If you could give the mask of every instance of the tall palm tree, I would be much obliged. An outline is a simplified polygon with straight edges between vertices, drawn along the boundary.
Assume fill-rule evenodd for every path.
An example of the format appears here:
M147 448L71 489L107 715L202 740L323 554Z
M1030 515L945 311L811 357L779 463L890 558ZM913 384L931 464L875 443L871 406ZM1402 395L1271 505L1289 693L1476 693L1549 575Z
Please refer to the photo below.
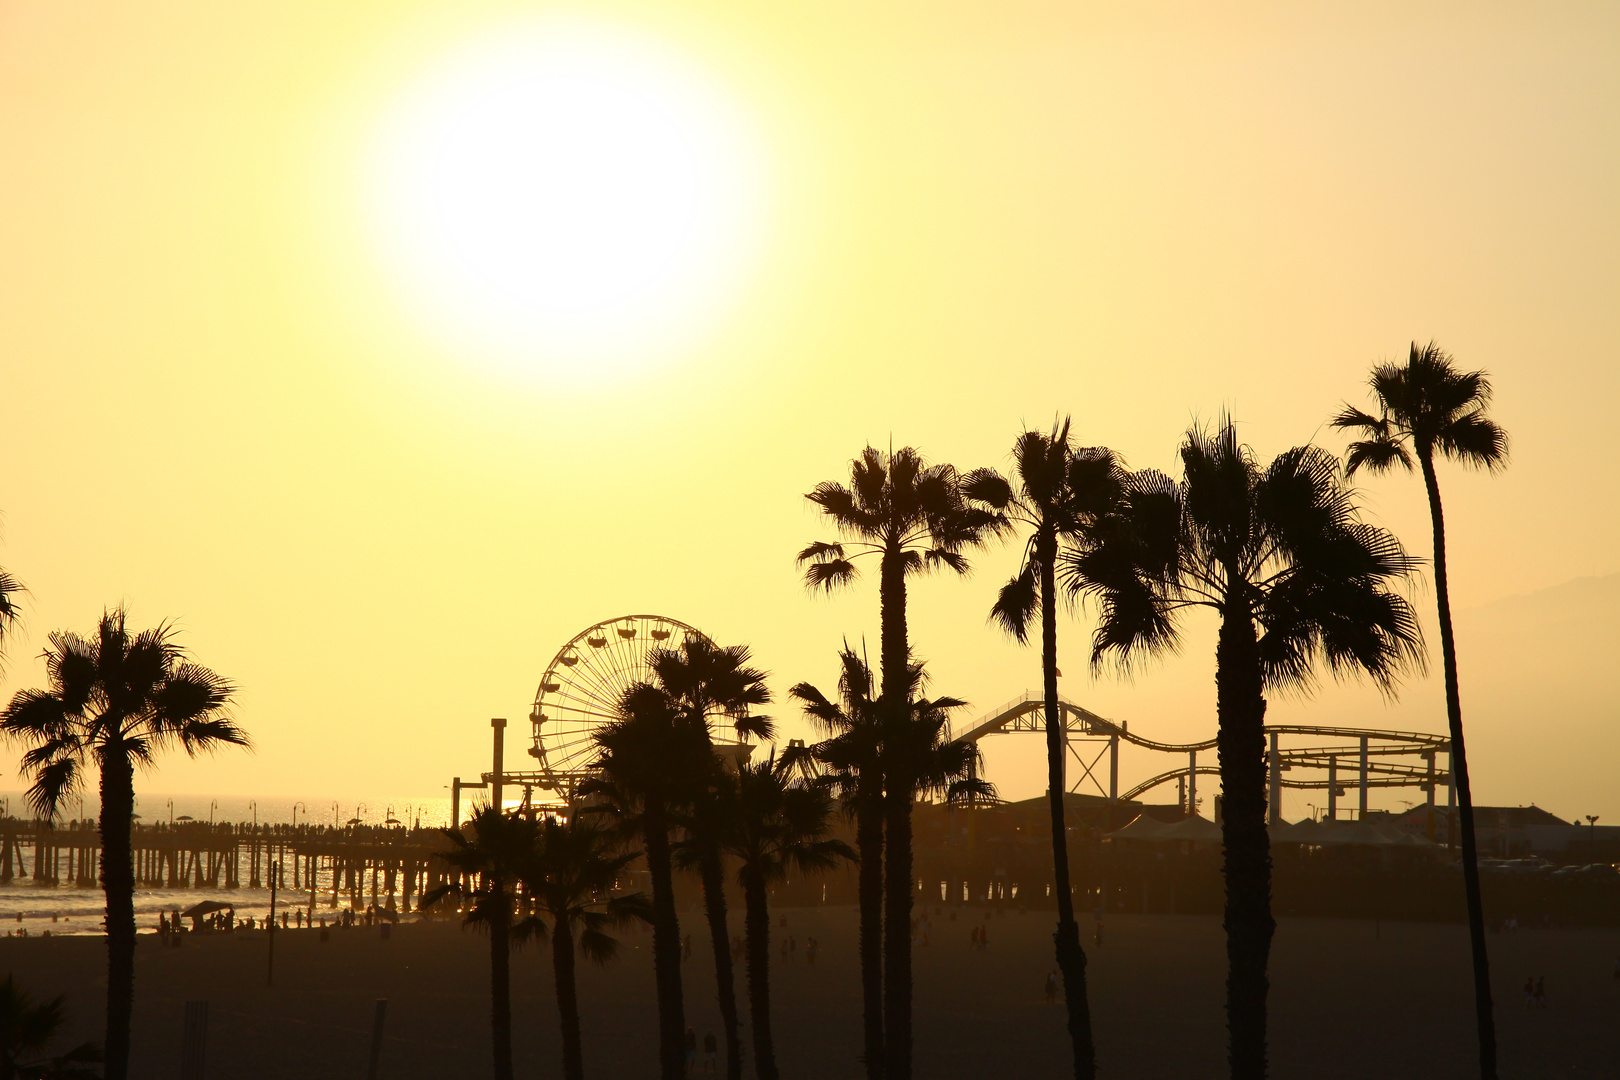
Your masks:
M1057 963L1063 977L1076 1080L1091 1080L1096 1070L1086 976L1087 961L1073 909L1065 816L1065 745L1059 699L1056 629L1057 561L1060 544L1087 544L1094 526L1117 508L1122 495L1122 472L1112 452L1104 448L1073 448L1070 443L1070 421L1065 419L1047 434L1026 430L1015 442L1013 482L986 468L964 478L964 490L969 496L1006 514L1011 522L1030 531L1020 570L1001 590L990 616L1020 643L1026 643L1038 610L1048 772L1048 792L1058 924L1054 937Z
M749 714L749 706L768 704L771 695L765 684L766 673L749 665L750 651L744 644L720 648L704 636L686 639L679 650L655 649L648 657L657 684L699 721L704 738L710 740L710 722L728 722L739 737L770 738L774 729L768 717ZM727 1057L728 1080L741 1078L742 1059L726 904L720 834L728 819L728 810L721 800L722 789L695 790L693 806L684 823L695 853L703 887Z
M531 934L533 926L519 921L517 890L522 872L534 852L540 828L535 821L521 816L508 816L491 806L478 807L470 824L472 836L455 827L443 831L451 846L439 855L459 876L423 895L422 905L425 909L446 900L455 900L463 913L463 926L487 930L490 939L491 1019L493 1071L494 1080L513 1080L510 968L511 947Z
M605 964L616 956L618 943L607 931L637 919L652 921L651 905L642 893L614 895L619 877L639 853L618 851L617 838L597 820L577 814L565 821L549 819L540 824L535 846L519 872L527 894L532 897L538 913L549 916L554 980L559 1011L565 1080L584 1080L576 975L576 950L594 963ZM538 937L547 934L545 924L531 916L533 931Z
M1199 606L1220 616L1216 661L1218 748L1222 780L1229 1061L1233 1078L1257 1080L1266 1074L1267 963L1274 927L1270 899L1271 862L1266 819L1265 711L1267 690L1308 690L1319 658L1337 675L1364 673L1388 693L1400 672L1423 665L1420 629L1408 602L1386 588L1416 566L1392 534L1361 522L1353 494L1332 454L1311 446L1288 449L1264 467L1238 439L1232 420L1224 418L1213 434L1194 427L1180 447L1184 478L1178 484L1157 473L1135 474L1120 512L1094 530L1092 543L1059 556L1067 586L1100 599L1100 621L1094 637L1093 664L1112 654L1123 665L1178 644L1180 614Z
M874 553L879 559L881 699L899 715L903 710L910 653L907 616L907 577L943 567L965 574L971 569L964 552L981 544L1004 525L998 514L965 501L956 469L948 464L931 465L911 446L886 453L869 446L851 464L849 486L830 481L819 484L805 496L832 519L844 542L813 542L798 554L809 588L829 591L854 581L860 572L854 560ZM885 1076L884 1013L899 1000L885 996L880 1006L882 976L875 970L882 899L862 890L861 902L865 1056L869 1078Z
M22 759L23 769L34 778L27 799L39 816L51 821L68 797L82 786L85 771L92 762L99 768L100 799L101 879L106 899L108 980L105 1076L110 1080L127 1077L133 995L135 934L132 832L135 768L151 766L160 752L178 745L191 756L226 745L249 746L249 739L227 714L236 688L228 680L191 660L168 625L130 634L122 608L104 614L93 639L62 630L52 634L45 654L49 689L19 691L0 715L0 734L31 746Z
M55 1038L66 1019L63 995L44 1002L38 1002L8 974L0 986L0 1080L68 1080L74 1078L93 1080L98 1074L87 1067L102 1060L100 1048L92 1043L84 1043L52 1059L28 1062L24 1058L41 1053Z
M1451 357L1433 342L1421 347L1413 342L1406 365L1382 364L1373 369L1370 382L1379 410L1377 417L1347 405L1332 421L1334 427L1358 432L1364 437L1350 445L1346 469L1352 475L1363 466L1376 473L1399 467L1411 472L1414 455L1423 476L1431 514L1434 568L1451 750L1451 768L1459 806L1466 902L1469 918L1481 1076L1493 1080L1497 1074L1495 1033L1471 791L1464 744L1455 641L1450 610L1444 519L1435 463L1437 455L1488 472L1506 467L1509 441L1505 431L1486 415L1493 391L1485 371L1458 372Z
M769 934L768 885L784 879L790 869L806 874L831 869L843 858L853 858L855 853L841 840L829 838L834 803L826 783L793 781L794 759L773 754L763 761L741 764L736 777L736 818L727 841L727 850L739 860L738 877L744 893L746 909L745 932L750 1009L756 1073L761 1080L775 1080L779 1077L772 1034L769 980Z
M841 671L836 702L807 681L795 685L789 693L830 737L814 746L815 757L830 770L856 823L856 847L858 852L859 948L863 994L864 1048L868 1077L882 1077L883 1020L882 941L884 787L882 765L883 729L881 712L870 668L847 643L840 654Z
M680 810L690 805L693 789L703 786L718 767L702 725L663 690L644 682L629 687L620 702L618 718L598 729L593 736L601 752L595 764L602 776L581 786L582 796L601 800L600 807L618 816L625 827L637 830L643 841L652 886L654 967L659 1009L659 1055L662 1080L681 1080L684 1073L684 1007L682 991L680 930L673 892L671 829Z

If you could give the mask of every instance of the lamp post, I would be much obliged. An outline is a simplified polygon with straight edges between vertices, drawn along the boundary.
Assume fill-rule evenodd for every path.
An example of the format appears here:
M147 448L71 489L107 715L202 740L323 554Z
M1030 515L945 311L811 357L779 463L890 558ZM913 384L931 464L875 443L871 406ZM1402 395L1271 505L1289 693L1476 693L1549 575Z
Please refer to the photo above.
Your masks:
M292 811L292 826L295 831L297 814L300 808L304 809L307 815L308 810L306 805L300 801L293 804Z
M253 827L256 832L257 826L257 821L256 800L250 800L250 810L252 814L253 823Z
M214 818L217 807L217 800L211 800L209 823L211 827L214 823Z
M167 805L169 813L169 823L172 828L174 820L174 800L171 798L167 800Z
M1595 822L1599 819L1599 815L1585 815L1590 827L1589 840L1589 855L1595 862Z

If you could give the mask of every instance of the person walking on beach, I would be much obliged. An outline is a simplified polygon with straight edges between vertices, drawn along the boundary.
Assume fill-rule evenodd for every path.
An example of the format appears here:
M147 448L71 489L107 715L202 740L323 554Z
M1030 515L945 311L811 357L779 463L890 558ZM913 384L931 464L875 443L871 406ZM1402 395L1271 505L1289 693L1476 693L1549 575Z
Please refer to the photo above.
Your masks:
M1535 1002L1538 1007L1545 1008L1547 1005L1545 990L1545 975L1537 978L1534 993Z
M1057 988L1057 971L1051 970L1046 977L1044 989L1044 999L1046 1004L1054 1004L1056 1000Z
M693 1027L688 1025L684 1036L685 1058L685 1074L690 1076L696 1073L697 1051L697 1038Z
M704 1051L704 1067L703 1071L707 1074L715 1074L717 1059L717 1039L712 1031L705 1034L703 1045Z

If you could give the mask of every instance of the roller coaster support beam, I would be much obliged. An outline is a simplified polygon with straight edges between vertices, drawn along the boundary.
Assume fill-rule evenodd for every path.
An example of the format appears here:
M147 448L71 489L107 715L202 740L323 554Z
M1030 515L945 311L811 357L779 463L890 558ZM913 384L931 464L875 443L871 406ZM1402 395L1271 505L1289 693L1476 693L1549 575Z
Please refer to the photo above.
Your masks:
M1360 736L1360 781L1359 804L1359 816L1364 819L1368 813L1369 799L1369 742L1367 736Z
M1119 750L1119 734L1112 734L1109 739L1110 769L1109 792L1109 800L1111 804L1118 804L1118 772Z
M1328 773L1328 800L1327 821L1336 821L1337 783L1337 755L1329 756Z
M1269 791L1268 822L1274 826L1281 822L1281 791L1282 783L1279 747L1279 733L1274 731L1270 733L1269 762Z
M1189 766L1187 784L1187 811L1189 815L1196 814L1197 801L1196 790L1197 762L1197 751L1195 749L1188 752Z
M507 722L505 718L491 718L493 746L493 768L491 782L491 805L499 812L503 804L504 730Z

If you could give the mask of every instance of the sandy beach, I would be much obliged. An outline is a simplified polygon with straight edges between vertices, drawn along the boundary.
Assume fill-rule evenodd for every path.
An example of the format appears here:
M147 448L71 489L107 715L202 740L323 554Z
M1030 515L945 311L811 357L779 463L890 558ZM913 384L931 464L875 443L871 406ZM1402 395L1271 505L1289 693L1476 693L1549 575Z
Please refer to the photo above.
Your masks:
M401 925L384 941L378 928L279 935L274 988L265 986L266 942L262 932L190 936L175 950L143 937L138 951L133 1076L156 1080L177 1074L184 1002L210 1001L209 1078L352 1078L364 1075L374 1001L389 999L381 1075L391 1078L482 1077L489 1071L487 948L483 940L443 922ZM1456 925L1284 918L1273 949L1272 1054L1274 1076L1309 1078L1421 1077L1432 1080L1475 1075L1464 928ZM929 946L916 950L917 1076L927 1078L1064 1075L1067 1059L1061 1007L1043 1002L1041 985L1050 966L1048 915L1010 913L989 918L985 950L970 947L970 929L983 911L934 914ZM1104 1075L1122 1078L1216 1077L1224 1071L1222 1016L1223 944L1218 920L1210 916L1110 915L1101 949L1089 945L1094 1020ZM1504 1076L1613 1078L1620 1055L1620 981L1613 978L1620 929L1531 929L1491 938ZM860 1076L854 910L846 908L786 909L800 959L775 968L776 1027L784 1076L833 1080ZM600 1077L654 1077L654 1007L648 933L628 935L623 959L605 968L581 968L587 1072ZM105 954L100 938L0 939L0 965L41 996L66 993L73 1020L67 1039L99 1037ZM520 1075L548 1076L558 1069L558 1041L547 953L529 948L513 964L515 1051ZM700 1034L719 1028L701 930L689 915L694 947L686 983L688 1017ZM1526 1010L1521 989L1526 975L1546 976L1547 1008ZM808 935L822 942L814 967L802 959Z

